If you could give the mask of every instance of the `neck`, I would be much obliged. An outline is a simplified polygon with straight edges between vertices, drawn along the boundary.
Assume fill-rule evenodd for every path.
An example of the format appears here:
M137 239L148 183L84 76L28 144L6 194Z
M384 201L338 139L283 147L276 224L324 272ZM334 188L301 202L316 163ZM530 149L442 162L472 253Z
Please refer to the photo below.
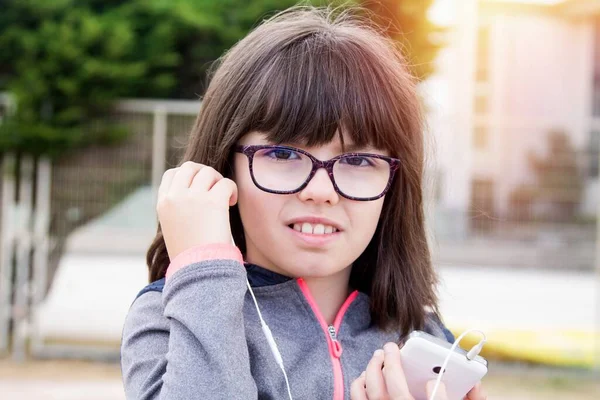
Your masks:
M328 325L333 325L335 319L341 307L351 292L349 285L349 281L351 266L334 275L325 277L303 277L303 278L323 317Z
M349 266L332 275L323 277L306 276L302 276L321 314L327 324L332 325L339 310L352 291L349 286L350 275L352 266ZM271 271L287 276L292 277L289 273L283 270L267 260L259 254L253 254L248 250L245 256L246 262L253 263Z

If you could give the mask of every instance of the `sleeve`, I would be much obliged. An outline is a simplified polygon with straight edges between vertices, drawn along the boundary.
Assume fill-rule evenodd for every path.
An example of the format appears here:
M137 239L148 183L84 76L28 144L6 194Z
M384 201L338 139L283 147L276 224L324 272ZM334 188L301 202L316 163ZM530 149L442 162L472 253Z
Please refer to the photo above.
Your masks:
M428 333L446 340L450 343L454 343L455 339L453 333L443 324L441 317L437 314L432 312L428 314L425 323L424 330Z
M124 326L121 353L121 363L126 399L183 399L200 398L213 399L256 400L258 396L255 382L251 374L249 357L244 327L243 306L246 289L246 271L237 260L207 260L190 265L176 272L168 278L163 293L150 292L138 297L130 310Z

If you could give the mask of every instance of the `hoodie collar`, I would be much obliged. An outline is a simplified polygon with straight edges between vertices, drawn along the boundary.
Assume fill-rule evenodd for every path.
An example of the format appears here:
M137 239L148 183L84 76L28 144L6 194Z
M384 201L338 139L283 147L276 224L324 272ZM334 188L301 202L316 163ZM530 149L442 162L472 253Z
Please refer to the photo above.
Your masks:
M247 272L247 277L249 282L252 287L260 287L274 285L286 282L293 279L293 278L268 270L255 264L245 263L245 267Z

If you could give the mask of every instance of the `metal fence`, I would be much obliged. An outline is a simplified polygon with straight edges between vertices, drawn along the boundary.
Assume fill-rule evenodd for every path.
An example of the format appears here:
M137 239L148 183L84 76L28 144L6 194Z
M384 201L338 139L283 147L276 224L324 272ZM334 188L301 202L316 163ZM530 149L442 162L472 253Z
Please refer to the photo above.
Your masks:
M91 254L97 256L104 254L134 254L142 257L156 229L156 219L152 207L139 207L153 202L153 197L165 169L176 165L180 159L190 129L200 108L199 101L155 101L123 100L118 105L112 118L114 123L125 126L130 133L126 140L116 146L87 148L52 161L44 158L36 159L26 156L6 154L1 157L2 174L0 183L2 203L0 216L0 354L12 352L13 358L21 360L29 354L36 356L100 356L114 353L114 348L103 343L66 344L45 335L40 326L39 313L61 263L67 254ZM110 216L111 211L130 198L136 199L125 217L118 220Z

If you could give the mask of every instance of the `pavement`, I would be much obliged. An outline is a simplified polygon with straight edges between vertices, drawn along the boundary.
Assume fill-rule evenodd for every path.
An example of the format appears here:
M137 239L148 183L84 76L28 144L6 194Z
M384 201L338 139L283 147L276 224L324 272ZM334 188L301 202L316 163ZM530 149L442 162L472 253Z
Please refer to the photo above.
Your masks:
M456 335L472 327L486 332L488 341L483 355L561 366L587 367L600 366L600 277L590 272L564 271L521 270L513 268L482 268L453 266L441 268L440 305L445 322ZM472 345L479 336L475 335L464 345Z
M469 328L477 328L488 333L488 348L509 358L552 364L591 367L594 361L595 345L600 343L600 298L599 279L592 272L523 270L517 268L458 266L446 266L438 268L441 280L439 290L441 311L447 325L457 334ZM54 285L43 303L34 315L33 331L45 342L107 344L117 353L123 323L129 307L138 291L146 284L147 272L143 255L122 255L66 254L57 273ZM467 345L478 337L474 336L465 342Z

